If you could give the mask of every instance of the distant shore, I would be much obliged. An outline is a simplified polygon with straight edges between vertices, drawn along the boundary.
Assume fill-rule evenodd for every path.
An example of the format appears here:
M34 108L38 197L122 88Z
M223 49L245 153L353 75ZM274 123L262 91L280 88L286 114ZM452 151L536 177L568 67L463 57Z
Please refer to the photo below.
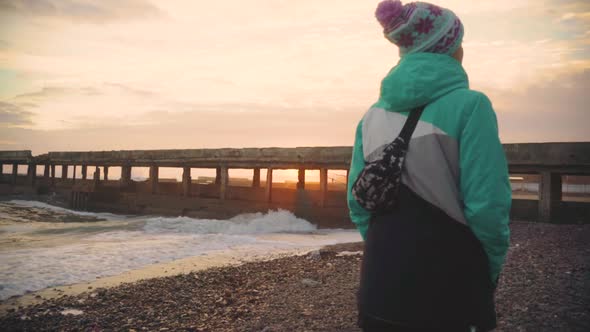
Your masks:
M355 243L328 247L302 256L289 256L276 259L208 269L203 271L131 282L108 288L93 288L74 296L66 295L46 300L33 306L17 308L0 318L0 326L9 331L40 330L126 330L243 331L357 331L355 297L358 281L362 244ZM498 331L590 331L590 260L590 225L560 225L514 222L512 226L512 243L496 295L498 318Z

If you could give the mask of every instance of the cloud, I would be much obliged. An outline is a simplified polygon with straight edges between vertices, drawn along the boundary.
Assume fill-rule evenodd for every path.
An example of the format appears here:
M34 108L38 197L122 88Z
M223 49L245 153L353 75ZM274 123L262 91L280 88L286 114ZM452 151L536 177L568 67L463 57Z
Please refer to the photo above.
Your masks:
M0 50L5 50L9 49L11 45L8 41L2 40L0 40Z
M373 17L375 2L328 0L222 2L208 1L158 1L155 16L165 12L171 20L143 19L126 22L128 18L148 17L155 7L146 0L54 0L26 1L0 0L0 40L8 41L8 50L0 49L0 66L18 74L9 77L1 99L34 114L31 131L19 130L21 136L4 139L25 143L34 149L96 149L123 146L127 148L151 148L209 146L351 144L350 134L365 109L376 100L380 80L397 61L397 49L383 38L378 24ZM489 92L498 110L503 135L513 141L563 140L567 137L587 138L580 125L585 116L580 107L584 91L569 92L565 87L551 90L564 82L588 86L588 82L574 76L590 66L590 27L581 23L579 14L588 12L588 1L511 0L485 1L441 0L441 4L455 10L466 24L465 65L474 88ZM529 129L530 119L551 119L542 130ZM113 23L71 25L67 22ZM549 122L554 122L563 132L555 132ZM0 136L9 134L0 129Z
M119 89L120 91L128 94L137 96L142 97L152 97L156 95L154 92L142 89L135 88L128 85L123 84L119 83L104 83L104 86L116 89Z
M564 14L560 17L560 21L590 21L590 12L576 13L570 12L565 14Z
M6 141L0 140L0 148L4 146L8 147L11 146L18 145L18 142L10 141Z
M68 87L64 86L46 86L36 91L24 93L14 96L11 100L20 105L26 106L27 102L33 101L39 103L34 106L39 106L44 102L66 99L73 97L98 98L102 96L113 95L121 95L139 97L146 97L155 96L156 94L150 91L133 88L122 84L112 83L105 83L94 86Z
M363 112L356 109L348 109L317 114L309 110L298 113L284 112L275 107L274 111L266 110L254 113L250 111L230 111L220 112L216 110L199 112L186 112L156 111L143 115L143 123L133 122L131 117L125 117L114 123L87 123L82 127L52 130L34 130L22 128L11 128L0 131L0 141L18 142L13 148L33 150L34 155L51 151L86 151L132 149L166 149L266 147L325 146L352 145L356 126Z
M465 52L464 65L470 77L471 84L477 89L490 89L523 90L539 82L550 81L560 76L572 74L581 70L590 69L590 44L587 36L567 40L553 39L542 39L529 42L508 40L500 40L480 42L468 42L464 43Z
M30 128L39 130L48 129L81 128L90 123L94 126L110 123L116 123L129 116L137 117L146 112L163 104L169 104L165 99L161 98L154 92L119 83L103 83L93 86L77 86L49 85L35 91L19 94L4 101L24 111L34 111L34 122Z
M65 119L72 121L72 125L50 130L23 128L7 128L0 131L0 141L11 142L10 146L4 144L5 149L30 149L36 154L52 151L77 151L131 149L161 149L241 147L294 146L352 146L355 128L365 110L349 105L342 108L325 105L321 107L243 103L177 103L151 107L151 111L139 113L120 112L107 115L91 112ZM590 96L585 92L590 83L590 69L559 76L547 81L538 83L522 91L486 90L494 105L498 118L501 136L504 143L562 141L590 141L590 135L587 129L590 118L586 105L590 105Z
M18 14L26 16L58 18L63 18L74 22L97 23L129 19L162 16L163 12L158 8L147 1L141 0L3 0L0 4L0 11Z
M43 87L42 89L37 91L26 93L20 94L14 97L14 99L19 100L28 100L35 99L48 98L59 95L63 95L68 89L60 87Z
M590 121L590 111L588 107L590 103L590 96L587 92L590 82L590 69L579 72L566 74L532 86L521 92L512 92L496 90L488 91L497 112L501 135L505 142L539 142L562 141L590 141L590 133L587 128Z
M13 104L0 101L0 127L25 126L33 124L31 119L34 114L31 112L25 110L21 107Z
M45 102L71 98L71 97L98 98L111 95L139 97L155 97L157 94L151 91L134 88L127 85L116 83L105 83L94 86L71 87L59 86L46 86L36 91L24 93L15 96L10 100L24 107L36 107L41 106ZM30 104L31 101L37 104Z
M36 114L33 129L38 130L57 130L83 128L97 128L123 126L138 126L153 125L172 122L181 126L185 121L200 122L210 118L223 123L225 117L235 118L235 114L247 122L255 122L254 118L259 117L270 118L278 116L307 118L318 118L320 113L331 113L339 111L343 108L326 97L318 98L310 97L303 99L287 95L278 100L239 100L227 97L218 101L209 101L197 95L192 95L177 97L125 83L105 83L92 86L78 87L48 86L36 91L18 95L7 100L23 109L34 110ZM368 102L356 108L360 113L370 104ZM347 103L346 107L354 108L356 103ZM160 112L165 112L165 116L154 117L154 114L164 114Z

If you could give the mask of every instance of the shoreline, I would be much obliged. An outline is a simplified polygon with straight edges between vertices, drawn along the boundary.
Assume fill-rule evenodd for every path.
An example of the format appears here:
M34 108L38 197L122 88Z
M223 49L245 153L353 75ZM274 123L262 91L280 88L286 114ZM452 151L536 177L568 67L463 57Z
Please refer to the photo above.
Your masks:
M356 293L359 283L362 243L323 246L321 250L298 256L288 256L221 267L214 267L199 271L120 284L115 287L93 289L75 296L63 296L12 311L0 318L0 324L8 331L55 331L103 330L128 331L132 330L189 331L360 331L356 326ZM588 331L590 326L590 262L587 258L590 253L590 225L556 225L520 222L512 222L512 241L496 293L496 304L498 323L497 331Z
M266 250L242 245L201 255L146 266L88 282L48 288L0 301L0 325L8 331L47 330L126 330L241 331L359 331L356 325L356 294L362 252L362 242L331 245L311 245L297 248ZM585 331L590 330L590 263L590 224L564 225L525 222L511 222L512 237L506 263L496 294L496 306L498 314L498 331ZM60 206L51 202L21 196L7 199L28 199ZM264 239L272 241L276 234L264 234Z
M8 311L42 303L46 301L66 296L74 296L100 288L111 288L119 286L125 283L131 283L149 279L192 273L216 267L222 267L235 266L249 262L265 261L288 256L304 255L311 251L322 249L323 244L306 244L299 238L287 238L291 243L282 248L272 248L270 251L266 248L250 244L233 245L227 248L168 261L132 268L121 273L99 277L93 280L72 283L59 286L51 286L42 289L31 291L21 295L15 295L0 301L0 316L5 315ZM27 195L0 196L0 202L8 202L14 200L20 200L44 203L60 209L67 208L58 204L49 196L44 199ZM268 241L279 241L292 235L279 233L256 234L257 240ZM326 236L323 232L305 234L305 236L317 239ZM58 210L55 215L62 215L62 211ZM39 245L48 245L47 240ZM47 219L47 214L42 216ZM60 222L58 217L55 222ZM300 236L296 232L294 236ZM344 239L345 242L352 239ZM96 222L92 220L88 222Z
M13 296L4 300L0 301L0 318L8 313L9 311L38 304L65 296L75 296L101 288L105 289L117 287L127 283L131 283L164 277L169 277L203 271L213 268L233 267L248 263L262 262L287 257L305 255L322 249L322 246L313 246L308 248L288 249L275 249L272 253L262 251L262 249L253 250L245 247L237 247L230 251L224 250L207 254L187 257L167 262L152 264L136 269L130 270L116 275L97 278L96 280L86 282L50 287L21 295Z
M17 193L19 194L14 194L0 195L0 201L22 200L29 201L34 201L44 203L51 205L55 207L66 209L70 209L68 206L68 202L59 195L45 195L26 193Z

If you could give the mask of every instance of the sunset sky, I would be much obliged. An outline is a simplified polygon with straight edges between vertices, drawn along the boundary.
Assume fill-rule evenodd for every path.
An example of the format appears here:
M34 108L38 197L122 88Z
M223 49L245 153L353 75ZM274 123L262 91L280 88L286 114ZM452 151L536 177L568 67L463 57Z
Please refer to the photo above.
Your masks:
M252 0L244 1L160 0L0 0L0 150L32 150L34 155L49 151L239 147L352 145L355 127L365 111L377 98L380 80L398 60L396 47L383 38L382 31L373 14L378 1L340 0ZM491 99L497 112L502 142L590 141L590 0L498 0L494 1L442 0L434 2L455 11L465 24L465 65L473 89L484 91Z

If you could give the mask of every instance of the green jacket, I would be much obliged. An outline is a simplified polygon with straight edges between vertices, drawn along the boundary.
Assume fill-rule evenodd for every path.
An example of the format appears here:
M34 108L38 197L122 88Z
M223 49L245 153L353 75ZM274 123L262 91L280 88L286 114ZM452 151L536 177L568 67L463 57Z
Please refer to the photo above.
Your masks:
M402 182L424 199L446 212L453 219L468 226L479 240L488 256L492 281L496 280L501 270L509 244L509 213L511 205L511 192L505 155L498 136L497 120L490 101L484 94L469 89L468 78L460 63L447 55L420 53L404 56L383 80L379 99L364 116L357 127L349 176L348 203L351 217L364 239L371 215L358 204L351 195L351 188L366 162L374 160L385 145L392 141L398 134L410 110L423 105L427 105L412 138L406 159Z

